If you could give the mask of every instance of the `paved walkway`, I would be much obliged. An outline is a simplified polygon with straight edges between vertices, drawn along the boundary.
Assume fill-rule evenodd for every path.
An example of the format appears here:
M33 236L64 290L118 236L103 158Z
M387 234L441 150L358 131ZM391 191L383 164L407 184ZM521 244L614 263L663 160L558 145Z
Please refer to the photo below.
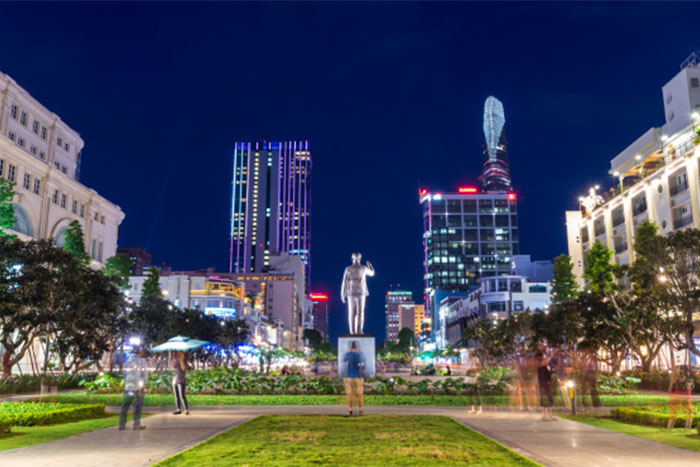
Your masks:
M224 407L195 407L191 416L173 416L168 408L147 408L148 412L157 414L145 419L146 430L135 432L131 430L119 431L114 427L95 431L56 441L0 453L0 465L25 466L54 466L69 465L73 467L97 466L102 467L147 465L188 448L222 431L262 414L345 414L344 406L228 406ZM468 414L465 408L419 406L369 406L365 408L365 414L427 414L451 416L460 422L495 439L528 457L547 466L656 466L700 466L700 454L645 440L561 419L555 422L543 422L538 415L489 410L481 414Z

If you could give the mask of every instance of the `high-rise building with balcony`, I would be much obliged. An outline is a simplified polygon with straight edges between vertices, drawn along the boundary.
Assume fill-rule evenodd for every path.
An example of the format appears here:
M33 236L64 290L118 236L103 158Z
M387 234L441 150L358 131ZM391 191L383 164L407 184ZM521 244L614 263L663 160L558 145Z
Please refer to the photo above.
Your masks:
M300 142L280 142L235 143L232 188L232 213L231 218L229 271L234 272L260 272L269 268L270 256L282 253L300 257L305 267L306 288L310 277L311 211L311 157L308 141Z
M636 225L648 218L658 224L661 234L691 227L700 228L700 138L698 131L700 127L700 56L693 54L681 66L680 72L662 87L666 124L648 130L611 160L609 173L615 180L615 185L607 191L597 186L589 189L587 195L579 197L579 210L566 212L568 248L574 264L574 271L582 285L585 254L597 240L615 252L614 259L617 264L628 264L634 260L633 244Z

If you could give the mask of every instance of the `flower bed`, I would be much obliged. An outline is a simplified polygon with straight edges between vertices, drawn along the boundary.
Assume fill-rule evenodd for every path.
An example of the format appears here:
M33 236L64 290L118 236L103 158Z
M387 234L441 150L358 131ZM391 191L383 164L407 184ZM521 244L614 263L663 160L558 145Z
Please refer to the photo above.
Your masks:
M103 416L105 415L105 408L104 404L70 404L35 402L4 402L0 404L0 431L4 432L8 432L11 426L24 426L47 425Z
M242 370L224 368L190 371L187 376L187 391L192 394L213 395L251 395L274 394L301 395L331 395L344 393L342 378L325 376L307 377L299 375L285 375L277 376L246 372ZM381 395L502 395L506 393L505 376L501 375L495 379L487 378L447 378L436 381L428 379L413 381L398 377L385 377L377 376L368 379L365 384L365 393ZM120 392L124 381L119 377L103 375L91 382L85 382L84 386L90 392L107 394ZM149 378L148 392L152 394L170 394L172 390L172 372L165 371L151 374Z

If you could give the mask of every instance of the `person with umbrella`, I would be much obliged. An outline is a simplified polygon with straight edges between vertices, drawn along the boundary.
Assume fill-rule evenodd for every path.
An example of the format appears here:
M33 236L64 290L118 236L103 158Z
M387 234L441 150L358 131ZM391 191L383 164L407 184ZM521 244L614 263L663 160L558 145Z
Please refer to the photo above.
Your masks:
M184 405L186 415L190 415L186 394L186 374L188 367L187 363L185 360L185 353L181 351L175 351L171 363L171 367L174 371L174 374L172 382L176 405L176 410L173 414L177 415L182 413L182 406Z
M185 360L185 352L191 350L195 350L210 344L210 342L190 338L183 336L177 336L170 339L166 342L149 350L152 352L159 352L174 351L174 356L169 366L175 371L172 382L176 405L176 410L174 414L181 414L183 405L184 405L186 415L189 415L189 409L187 400L185 395L187 364Z

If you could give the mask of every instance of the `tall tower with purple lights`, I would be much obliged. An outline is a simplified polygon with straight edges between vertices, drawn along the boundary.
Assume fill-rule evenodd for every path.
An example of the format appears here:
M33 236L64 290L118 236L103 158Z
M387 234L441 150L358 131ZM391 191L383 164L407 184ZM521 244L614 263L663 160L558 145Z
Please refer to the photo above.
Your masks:
M308 141L263 142L236 142L234 148L232 191L232 208L230 238L229 272L261 272L270 265L270 256L285 253L300 257L305 266L306 285L308 290L310 267L311 219L311 155Z
M485 100L483 122L484 141L483 148L483 165L482 174L480 178L484 192L499 191L508 191L512 190L508 160L507 145L505 134L505 117L503 104L492 95Z

